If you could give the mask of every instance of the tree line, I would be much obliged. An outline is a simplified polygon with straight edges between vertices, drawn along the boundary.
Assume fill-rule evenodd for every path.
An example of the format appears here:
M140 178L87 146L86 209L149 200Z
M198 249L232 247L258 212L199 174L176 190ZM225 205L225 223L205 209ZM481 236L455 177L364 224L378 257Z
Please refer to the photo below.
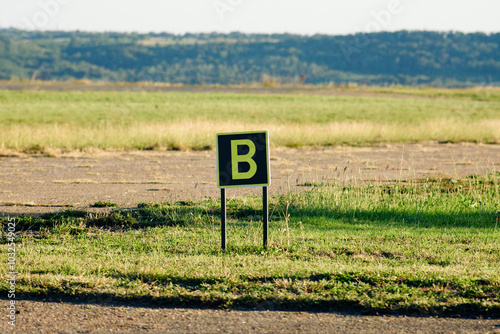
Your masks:
M500 34L416 31L385 32L339 36L320 35L308 36L285 34L206 33L178 35L166 33L117 33L113 32L93 33L74 31L25 31L13 29L1 29L0 34L0 80L18 79L23 80L84 80L138 82L142 81L190 84L247 84L256 82L290 84L341 84L354 83L370 85L425 85L447 87L457 87L479 85L500 85Z

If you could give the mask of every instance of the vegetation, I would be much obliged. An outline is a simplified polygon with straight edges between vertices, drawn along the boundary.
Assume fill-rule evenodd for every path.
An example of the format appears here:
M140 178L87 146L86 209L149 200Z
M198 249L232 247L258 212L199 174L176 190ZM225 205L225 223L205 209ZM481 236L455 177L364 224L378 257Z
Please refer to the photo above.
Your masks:
M167 306L188 306L301 310L330 310L419 315L478 316L500 316L500 193L499 189L500 173L454 180L434 179L395 182L384 184L366 183L345 187L341 183L319 184L302 193L282 195L271 199L270 243L268 249L262 249L261 203L259 198L230 199L228 203L229 224L227 253L220 252L220 203L214 201L144 204L133 210L116 209L112 212L99 214L82 211L70 211L38 217L28 216L16 217L18 266L17 294L30 298L108 302L114 301L137 302ZM5 294L9 289L7 281L1 280L0 289ZM5 277L8 266L0 266L0 274ZM0 248L8 249L6 240Z
M3 155L12 152L43 152L51 154L59 150L115 149L209 149L215 146L215 133L244 130L269 130L272 146L332 145L339 144L369 144L383 142L426 141L500 143L500 88L481 88L456 90L403 88L355 88L313 89L295 94L261 94L216 92L210 93L114 92L0 91L0 141Z
M94 203L91 207L101 208L110 207L116 207L118 206L114 203L110 202L97 201L99 202Z
M315 35L310 37L286 34L262 35L249 35L240 33L222 34L188 34L181 36L165 33L140 34L136 33L89 33L76 31L30 32L4 28L0 33L0 79L83 80L142 82L161 82L191 84L246 84L258 82L270 86L277 84L343 84L351 82L369 85L427 85L445 87L500 85L500 34L466 34L455 32L386 32L340 36Z

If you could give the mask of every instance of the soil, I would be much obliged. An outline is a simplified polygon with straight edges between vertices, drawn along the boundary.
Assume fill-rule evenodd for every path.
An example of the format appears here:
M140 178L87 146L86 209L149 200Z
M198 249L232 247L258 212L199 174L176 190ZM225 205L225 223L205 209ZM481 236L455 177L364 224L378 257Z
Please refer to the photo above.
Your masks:
M79 208L87 210L102 210L89 207L100 200L115 203L121 208L134 208L140 203L219 198L220 193L216 186L215 151L186 151L180 152L164 151L117 152L97 151L86 153L73 153L55 157L33 155L22 155L11 157L0 157L0 215L38 214L47 212ZM500 333L500 320L369 316L317 313L254 311L234 311L156 308L126 305L81 304L40 301L16 300L16 333L24 333L279 333ZM449 179L495 172L500 168L500 145L419 143L409 144L387 144L369 147L271 148L272 183L269 189L271 196L292 191L302 191L315 184L336 182L346 184L379 183L437 177ZM229 189L228 197L248 194L260 194L260 188L245 189ZM6 316L1 316L0 333L12 332ZM7 316L8 301L2 296L2 308Z

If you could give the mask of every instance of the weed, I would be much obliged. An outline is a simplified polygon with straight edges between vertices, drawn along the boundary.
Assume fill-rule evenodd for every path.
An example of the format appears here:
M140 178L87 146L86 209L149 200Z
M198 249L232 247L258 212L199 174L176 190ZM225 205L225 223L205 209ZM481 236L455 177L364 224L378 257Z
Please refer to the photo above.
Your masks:
M116 207L117 205L115 203L99 201L90 206L92 207L99 208L112 207Z

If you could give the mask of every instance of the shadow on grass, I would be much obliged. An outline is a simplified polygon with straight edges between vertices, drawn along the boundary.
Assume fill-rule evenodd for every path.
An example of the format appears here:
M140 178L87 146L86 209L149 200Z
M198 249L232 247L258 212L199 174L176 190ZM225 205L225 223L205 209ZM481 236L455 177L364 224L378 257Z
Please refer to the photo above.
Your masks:
M292 221L302 221L319 228L329 228L329 224L325 224L324 220L355 224L366 223L372 226L387 225L429 228L434 227L447 227L500 228L500 212L492 209L473 209L461 212L423 211L417 211L411 208L390 209L382 208L372 208L374 210L329 208L304 208L291 206L288 210L289 217ZM149 213L143 209L123 210L118 210L94 216L85 211L74 211L70 210L39 216L23 215L16 217L16 227L18 231L49 229L63 225L74 225L79 227L139 229L153 227L178 226L193 226L212 225L219 222L219 212L202 212L198 210L194 211L188 207L181 211L177 210L173 213L168 211ZM261 224L262 211L246 209L242 211L249 215L236 211L228 215L228 219L234 219L233 223L237 226L248 226L249 220L256 224ZM270 217L270 224L283 219L282 215L276 213ZM3 225L7 225L7 218L0 218ZM277 206L275 212L285 211L285 209Z
M499 297L493 283L487 280L479 279L472 282L474 287L461 285L444 279L430 278L400 280L394 283L388 278L350 273L327 273L308 275L286 275L278 277L269 276L259 277L244 277L243 281L256 284L251 286L249 291L237 284L232 285L225 279L179 277L166 275L140 274L125 274L117 272L111 272L106 276L120 280L126 285L135 282L160 286L173 286L184 289L185 294L173 293L167 296L154 296L138 292L127 295L118 295L111 293L84 291L74 292L79 288L88 288L86 283L72 282L56 287L32 287L36 291L20 293L18 300L38 300L45 301L113 305L117 306L122 305L141 307L193 308L210 309L302 311L374 315L382 314L395 315L455 317L491 317L500 318L500 303L483 303L484 299L474 293L478 291L489 293L489 301ZM307 281L316 282L324 280L343 283L347 286L363 283L375 288L395 283L428 291L432 288L440 285L456 291L456 296L460 297L461 303L432 305L419 304L393 305L387 303L382 307L370 305L364 301L351 300L336 296L317 298L305 296L298 293L291 296L285 296L277 290L272 294L257 294L248 292L265 283L275 283L277 279L287 279L293 282L302 282ZM212 285L219 289L218 285L240 289L235 298L234 294L198 293L207 290L207 286ZM38 275L46 272L37 272Z
M389 225L405 227L438 228L442 227L483 228L500 228L500 212L493 210L478 210L475 212L420 212L405 208L397 209L385 209L375 208L372 210L352 209L348 210L343 210L335 208L325 209L314 209L292 208L289 212L291 217L295 220L299 220L321 228L320 224L315 225L314 221L320 219L319 222L323 224L324 220L335 221L339 221L350 224L356 224L365 223L374 226L385 226Z

